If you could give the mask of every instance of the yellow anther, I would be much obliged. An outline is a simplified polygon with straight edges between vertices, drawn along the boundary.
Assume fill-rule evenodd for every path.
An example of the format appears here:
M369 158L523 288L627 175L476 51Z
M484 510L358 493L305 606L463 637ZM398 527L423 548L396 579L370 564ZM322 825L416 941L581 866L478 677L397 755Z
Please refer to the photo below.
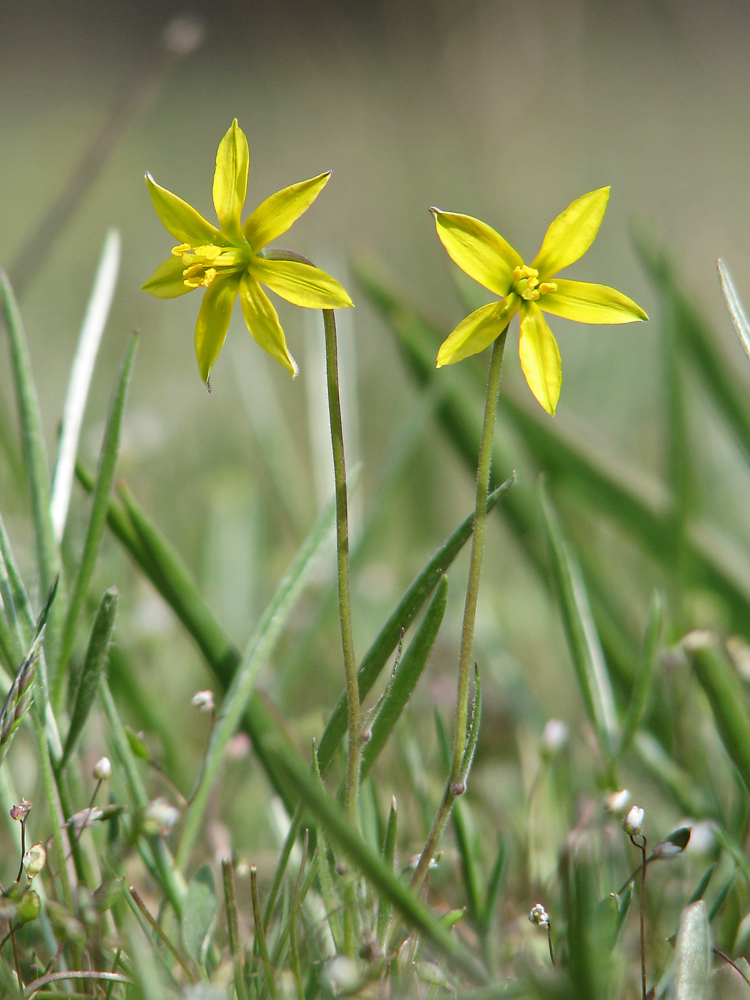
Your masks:
M215 268L208 268L205 272L204 278L202 282L203 286L208 286L215 277L217 272Z
M171 250L171 254L175 256L181 256L186 253L192 249L190 245L186 243L184 243L175 247Z
M540 291L534 288L528 286L520 292L522 298L526 301L537 301L540 297ZM530 279L529 286L531 281L534 279Z
M557 284L554 282L543 282L538 286L538 290L541 296L549 292L557 292Z
M183 271L183 278L186 282L202 272L203 272L204 268L202 263L193 263Z
M214 245L206 245L195 248L196 256L203 258L205 261L210 262L214 261L222 252L222 248Z

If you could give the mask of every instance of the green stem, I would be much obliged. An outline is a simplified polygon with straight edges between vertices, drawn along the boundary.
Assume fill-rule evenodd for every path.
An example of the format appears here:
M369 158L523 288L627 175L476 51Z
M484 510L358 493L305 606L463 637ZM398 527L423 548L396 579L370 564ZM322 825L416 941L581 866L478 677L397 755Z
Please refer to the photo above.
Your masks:
M229 943L233 962L235 989L237 1000L247 1000L247 991L245 986L243 952L239 934L234 875L234 866L231 858L223 858L221 863Z
M460 646L454 743L451 771L440 806L436 814L426 843L410 882L413 889L421 886L451 812L455 798L464 791L461 781L461 768L467 737L469 695L474 631L486 529L487 503L495 422L504 348L507 332L507 325L494 342L490 363L484 417L478 459L476 501L471 554Z

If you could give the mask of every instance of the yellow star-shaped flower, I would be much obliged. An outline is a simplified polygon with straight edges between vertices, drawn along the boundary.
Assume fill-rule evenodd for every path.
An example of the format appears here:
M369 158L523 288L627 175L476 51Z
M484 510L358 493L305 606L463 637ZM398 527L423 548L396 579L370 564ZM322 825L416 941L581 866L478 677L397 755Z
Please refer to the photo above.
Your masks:
M337 308L353 305L344 287L320 269L298 261L269 259L264 249L287 230L305 212L328 181L330 171L273 193L241 224L241 214L246 195L249 160L248 141L235 119L218 147L213 185L213 201L220 226L219 230L183 200L156 184L149 174L145 175L154 207L165 228L180 243L141 289L161 298L173 298L201 287L206 287L195 330L195 348L200 374L205 383L223 347L235 299L239 295L246 326L258 344L295 377L298 368L288 349L277 314L261 284L296 305L312 308Z
M531 391L547 412L554 415L562 380L561 361L556 341L543 316L543 311L568 319L588 323L619 324L648 319L646 313L627 296L608 286L552 277L584 254L595 238L606 209L610 188L605 187L586 194L575 201L549 225L540 251L529 267L500 235L484 223L471 217L432 209L439 237L452 259L469 275L502 299L478 309L463 320L442 344L437 356L437 367L454 363L483 350L499 336L517 311L520 315L519 351L522 368Z

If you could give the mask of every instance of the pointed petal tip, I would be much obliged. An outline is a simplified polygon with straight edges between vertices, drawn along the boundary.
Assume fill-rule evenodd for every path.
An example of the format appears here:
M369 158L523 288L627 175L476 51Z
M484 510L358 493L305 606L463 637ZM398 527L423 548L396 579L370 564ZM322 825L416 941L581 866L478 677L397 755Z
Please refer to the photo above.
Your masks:
M434 206L431 206L428 210L430 214L434 216L438 214L442 214L438 208Z

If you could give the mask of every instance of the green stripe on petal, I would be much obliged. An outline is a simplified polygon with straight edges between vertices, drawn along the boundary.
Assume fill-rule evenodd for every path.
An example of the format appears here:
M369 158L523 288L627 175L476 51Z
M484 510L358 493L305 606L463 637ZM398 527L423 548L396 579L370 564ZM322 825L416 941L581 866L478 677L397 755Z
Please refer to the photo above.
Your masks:
M296 183L276 192L264 201L245 221L242 231L244 238L249 242L256 253L288 230L297 219L303 214L316 198L330 177L330 170L310 179Z
M555 282L557 290L543 295L538 302L538 306L546 312L571 320L594 324L620 324L649 319L644 310L624 294L611 287L598 284L558 278Z
M581 196L576 200L550 224L539 252L530 266L538 270L540 282L546 280L581 257L590 246L597 234L607 206L610 188L604 187Z
M519 299L515 294L510 294L501 302L495 302L479 308L463 320L444 341L438 352L436 368L455 363L482 351L498 337L518 309Z
M519 353L522 369L532 393L547 412L554 415L561 388L562 374L560 354L554 337L536 304L523 302L520 307L521 317L521 332L519 344Z
M248 269L251 276L264 284L283 298L296 305L311 308L339 308L353 305L349 295L339 283L319 268L303 263L291 261L268 260L254 255Z
M185 285L183 278L184 264L181 257L171 256L159 266L150 278L141 286L141 290L148 292L157 297L165 299L173 298L194 290L192 287Z
M222 349L231 317L232 309L239 287L240 275L235 273L225 276L217 276L208 286L204 294L195 329L195 350L200 374L203 381L207 383L210 372Z
M241 212L246 196L249 165L249 151L246 137L235 119L229 129L221 141L218 147L213 185L213 198L215 210L222 230L228 238L236 242L241 240Z
M284 333L273 305L258 284L246 273L240 283L240 300L246 324L255 341L273 358L295 377L298 373L298 368L287 347Z
M441 212L433 207L431 211L435 219L438 236L454 262L475 280L494 293L502 297L509 293L514 268L523 264L521 257L496 231L481 221L466 215Z
M154 208L160 220L170 234L180 243L186 243L192 246L215 244L225 245L226 241L218 230L198 213L194 208L178 197L156 183L148 172L146 178Z

